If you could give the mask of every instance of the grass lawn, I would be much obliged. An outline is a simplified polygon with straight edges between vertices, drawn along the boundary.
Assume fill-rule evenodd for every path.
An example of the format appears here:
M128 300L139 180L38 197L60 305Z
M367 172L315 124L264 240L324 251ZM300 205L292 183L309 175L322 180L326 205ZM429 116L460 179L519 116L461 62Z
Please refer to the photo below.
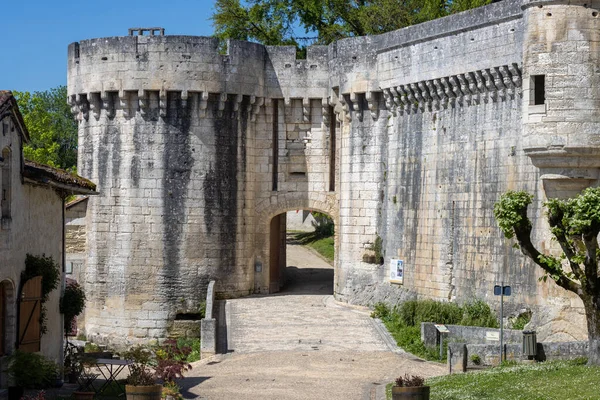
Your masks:
M332 236L325 237L321 236L314 232L301 232L294 234L294 239L298 241L301 244L312 248L315 250L326 259L332 263L334 259L334 237Z
M427 384L431 386L431 400L562 400L600 400L600 367L587 367L584 360L537 363L533 365L517 365L497 367L484 371L432 378L427 380ZM390 385L388 398L391 399L391 383Z

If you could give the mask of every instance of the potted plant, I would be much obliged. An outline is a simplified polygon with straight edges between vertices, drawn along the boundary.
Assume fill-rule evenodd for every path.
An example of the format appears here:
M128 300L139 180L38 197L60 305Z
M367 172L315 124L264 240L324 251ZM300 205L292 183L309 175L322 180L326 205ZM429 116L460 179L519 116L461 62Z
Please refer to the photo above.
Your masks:
M35 353L28 353L17 350L7 357L8 366L6 370L8 374L11 384L9 386L9 399L19 399L23 396L24 389L44 389L54 387L58 370L56 364L42 355Z
M68 383L73 384L77 383L78 378L83 371L83 365L82 361L83 353L83 349L67 341L64 354L63 366L64 370L64 376Z
M167 400L183 400L183 397L180 392L180 388L177 384L173 382L174 383L165 382L165 383L162 388L162 399Z
M183 378L183 373L191 369L191 365L186 360L192 349L188 346L179 347L176 339L167 339L162 345L157 347L155 351L156 359L156 366L155 370L157 378L163 381L165 385L177 386L175 382L176 379Z
M156 383L158 378L152 367L155 362L155 355L151 350L143 346L139 345L133 348L124 354L124 358L133 362L129 367L130 373L126 383L126 396L128 400L160 400L162 393L162 385Z
M408 399L413 400L429 400L430 396L430 387L423 385L425 381L423 377L414 375L413 377L406 374L404 376L400 376L395 380L395 384L392 388L392 400L399 400Z

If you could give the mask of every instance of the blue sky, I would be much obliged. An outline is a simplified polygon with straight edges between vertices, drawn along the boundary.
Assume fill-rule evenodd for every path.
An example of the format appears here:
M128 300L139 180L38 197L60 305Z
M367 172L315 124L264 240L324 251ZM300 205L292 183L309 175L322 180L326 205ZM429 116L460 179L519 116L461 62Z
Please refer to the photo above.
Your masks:
M158 26L165 28L166 35L187 35L210 36L213 31L212 23L209 19L213 11L214 0L174 0L166 1L144 0L102 1L40 0L20 1L2 1L2 19L3 31L0 67L0 90L39 91L66 84L67 47L69 43L89 38L127 35L127 28Z

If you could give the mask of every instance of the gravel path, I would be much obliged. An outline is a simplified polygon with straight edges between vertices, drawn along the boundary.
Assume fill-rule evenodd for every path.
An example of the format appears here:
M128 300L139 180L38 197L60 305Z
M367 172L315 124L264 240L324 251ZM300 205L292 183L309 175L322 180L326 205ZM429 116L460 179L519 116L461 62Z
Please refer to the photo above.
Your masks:
M439 364L424 362L404 353L395 347L386 336L381 334L381 326L369 317L369 310L345 306L334 301L332 294L333 268L309 250L297 245L288 245L288 268L290 283L280 294L267 296L253 296L227 301L229 353L195 363L193 369L182 383L184 398L219 399L271 399L275 400L340 399L380 399L384 392L384 385L405 372L427 376L445 374L445 367Z

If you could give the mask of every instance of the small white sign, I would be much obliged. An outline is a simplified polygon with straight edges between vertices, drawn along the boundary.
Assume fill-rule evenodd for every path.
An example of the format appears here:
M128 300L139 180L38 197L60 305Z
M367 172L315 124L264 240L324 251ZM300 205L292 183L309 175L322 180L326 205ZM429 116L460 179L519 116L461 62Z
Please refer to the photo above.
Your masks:
M399 284L403 284L404 269L403 260L396 259L392 259L390 262L390 282Z
M496 331L497 332L491 331L487 331L486 334L486 340L491 341L499 341L500 339L500 333Z
M444 325L440 324L434 324L434 325L438 331L438 332L443 333L449 333L449 329Z

